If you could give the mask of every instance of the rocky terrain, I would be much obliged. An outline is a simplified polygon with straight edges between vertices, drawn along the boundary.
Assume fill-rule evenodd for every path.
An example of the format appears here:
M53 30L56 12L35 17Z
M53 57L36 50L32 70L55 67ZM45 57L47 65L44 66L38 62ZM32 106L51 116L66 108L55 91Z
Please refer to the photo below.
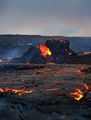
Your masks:
M17 66L24 69L20 70L14 70L0 71L0 120L90 120L91 118L91 74L90 70L86 68L90 67L90 65L69 65L66 64L62 65L33 65L29 64L31 65L21 65ZM86 72L86 70L89 70L89 72Z
M5 54L7 50L16 48L18 44L19 45L29 45L29 43L32 43L34 47L35 46L45 43L45 41L51 38L58 39L60 39L69 40L70 44L70 47L74 50L72 51L79 52L91 51L91 37L71 37L55 36L48 36L32 35L0 35L0 53L4 54L4 52ZM22 49L24 49L23 46Z
M89 52L80 52L80 50L81 48L82 49L81 41L77 38L77 42L75 42L74 38L72 41L72 39L68 41L69 40L64 40L67 38L65 37L53 37L56 39L52 39L52 37L47 37L49 36L43 37L45 36L41 36L35 35L37 36L23 35L2 35L0 36L1 41L0 48L0 64L2 61L6 62L8 58L9 59L8 62L9 62L11 58L13 60L10 62L21 63L27 63L27 62L40 64L51 63L61 64L65 63L70 64L91 64L91 52L87 50L90 50L90 45L88 48L88 46L90 43L89 38L84 42L82 43L89 42L83 47ZM75 47L78 47L78 49L79 53L75 52L74 49L76 50ZM73 43L74 48L72 50L72 43L74 40L74 45ZM77 44L78 41L79 46ZM28 40L25 39L28 38ZM79 48L80 47L81 47L80 49ZM14 58L16 59L13 59Z
M73 37L53 36L49 36L29 35L0 35L0 120L90 120L91 118L91 54L87 54L91 49L91 42L90 37L86 38L80 37ZM20 60L25 60L21 62L12 62L12 60ZM58 40L57 41L53 40L51 41L52 37ZM36 59L38 63L44 63L46 64L36 64ZM32 61L34 64L29 63ZM29 59L30 61L24 61ZM68 45L70 41L70 46ZM35 57L32 59L33 55ZM70 63L75 63L71 65Z

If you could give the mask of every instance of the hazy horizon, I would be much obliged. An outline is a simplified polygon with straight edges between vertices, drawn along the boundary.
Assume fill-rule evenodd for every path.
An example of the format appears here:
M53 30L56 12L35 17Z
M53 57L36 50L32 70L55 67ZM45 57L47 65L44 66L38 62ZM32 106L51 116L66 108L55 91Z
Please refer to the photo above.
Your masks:
M91 0L49 0L7 0L0 0L0 33L1 35L8 34L12 34L17 35L15 34L24 35L33 35L52 36L58 36L77 37L90 37L91 35Z
M72 36L60 35L47 35L35 34L13 34L7 33L9 34L0 34L1 35L20 35L21 36L23 35L27 36L25 35L29 36L33 36L31 35L36 36L45 36L54 37L58 36L56 37L85 37L83 38L87 37L90 38L91 36Z

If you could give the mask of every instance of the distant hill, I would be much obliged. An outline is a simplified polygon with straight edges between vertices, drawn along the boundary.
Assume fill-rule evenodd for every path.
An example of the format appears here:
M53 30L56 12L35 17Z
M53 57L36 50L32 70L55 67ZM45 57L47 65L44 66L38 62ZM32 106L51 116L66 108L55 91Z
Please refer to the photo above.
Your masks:
M5 54L9 48L9 50L13 50L11 48L13 47L14 50L14 46L16 48L17 45L24 45L24 44L29 46L29 43L31 43L35 46L37 46L37 45L45 43L45 41L51 38L60 39L69 40L70 44L70 48L76 52L82 52L91 51L91 37L72 37L56 36L48 36L32 35L0 35L0 55L3 54ZM23 47L20 48L24 51L25 48Z

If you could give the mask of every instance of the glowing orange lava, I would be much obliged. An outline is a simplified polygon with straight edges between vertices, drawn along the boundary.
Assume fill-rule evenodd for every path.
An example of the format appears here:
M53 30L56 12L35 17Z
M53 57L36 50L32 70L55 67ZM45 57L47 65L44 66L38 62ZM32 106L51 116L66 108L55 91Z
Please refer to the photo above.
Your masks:
M61 90L58 88L51 88L49 89L42 89L40 90L47 91L52 91Z
M56 64L51 62L49 63L46 64L54 65Z
M65 40L59 40L60 42L64 42L65 44Z
M69 50L65 49L66 52Z
M79 84L82 84L85 88L87 91L89 88L86 84L82 83Z
M74 99L79 100L83 97L83 93L80 89L76 88L75 87L76 92L72 93L69 93L69 95L71 95Z
M80 72L81 72L82 69L83 71L83 67L79 67L81 68L77 71Z
M40 49L42 53L43 56L50 55L51 55L51 52L48 47L44 45L40 45Z
M72 55L72 53L69 53L69 55Z
M28 65L31 63L29 62L25 63Z
M83 98L84 94L85 93L81 90L77 88L75 88L76 92L73 93L69 93L69 95L71 95L74 99L79 100L82 98ZM85 87L86 90L84 91L87 92L89 88L86 84L82 83L78 83L81 84Z
M13 57L9 58L6 59L10 60L14 58Z
M1 58L0 60L0 63L4 62Z
M12 60L8 59L8 63L9 62Z
M9 61L15 58L19 58L21 56L17 56L15 57L5 58Z
M32 90L27 91L25 90L14 89L8 88L3 88L5 89L0 88L0 92L11 92L18 93L18 95L20 95L28 93L32 93L34 91Z

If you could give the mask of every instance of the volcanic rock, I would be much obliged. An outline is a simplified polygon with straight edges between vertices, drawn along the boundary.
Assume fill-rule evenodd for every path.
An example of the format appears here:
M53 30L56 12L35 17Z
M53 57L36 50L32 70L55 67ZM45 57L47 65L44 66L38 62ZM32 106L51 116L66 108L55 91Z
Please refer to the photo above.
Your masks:
M23 61L24 59L24 62L36 63L40 63L40 61L43 57L42 58L41 52L39 48L35 47L32 46L27 52L26 51L22 57Z
M51 40L47 40L45 43L45 45L41 45L37 47L32 46L21 56L23 57L13 59L11 62L23 63L27 63L27 62L35 64L40 64L53 63L57 64L70 63L76 63L77 58L78 58L75 52L72 51L69 47L69 41L67 40L57 40L53 39ZM40 46L44 47L43 48L43 51L41 51L42 47L40 50ZM49 53L49 54L47 53L48 51ZM44 52L46 53L41 53Z
M69 47L69 41L67 40L47 40L45 43L45 45L49 48L52 53L52 60L53 58L52 62L59 64L64 63L73 63L76 61L74 60L78 58L77 57L76 53L72 51Z
M81 68L81 72L87 73L91 73L91 67L86 68L82 69Z

